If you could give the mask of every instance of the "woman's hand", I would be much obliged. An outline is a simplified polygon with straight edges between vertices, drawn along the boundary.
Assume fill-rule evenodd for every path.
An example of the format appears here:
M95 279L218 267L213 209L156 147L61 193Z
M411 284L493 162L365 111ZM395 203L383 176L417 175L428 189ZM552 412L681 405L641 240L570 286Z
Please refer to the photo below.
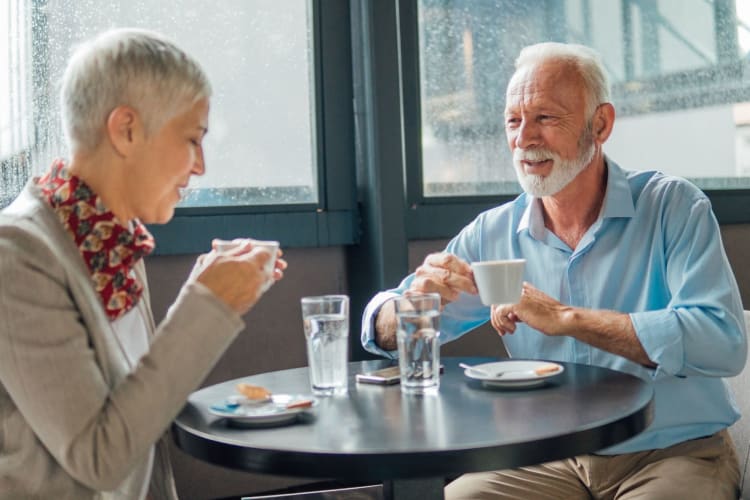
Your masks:
M273 257L268 249L261 247L253 248L249 242L240 245L230 252L218 252L213 250L199 259L200 270L197 275L196 280L208 288L231 308L240 314L244 314L257 302L268 287L269 278L277 281L283 278L283 272L287 266L286 261L280 258L282 252L278 250L276 261L271 276L267 273L266 266Z

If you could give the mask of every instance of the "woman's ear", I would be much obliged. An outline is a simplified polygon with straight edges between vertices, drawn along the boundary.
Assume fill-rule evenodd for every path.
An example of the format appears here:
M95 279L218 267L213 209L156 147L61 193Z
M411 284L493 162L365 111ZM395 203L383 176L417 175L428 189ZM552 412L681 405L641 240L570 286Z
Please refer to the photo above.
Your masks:
M113 109L109 114L106 125L106 135L109 142L117 154L123 157L127 157L132 154L141 133L141 123L138 113L132 107L121 105Z

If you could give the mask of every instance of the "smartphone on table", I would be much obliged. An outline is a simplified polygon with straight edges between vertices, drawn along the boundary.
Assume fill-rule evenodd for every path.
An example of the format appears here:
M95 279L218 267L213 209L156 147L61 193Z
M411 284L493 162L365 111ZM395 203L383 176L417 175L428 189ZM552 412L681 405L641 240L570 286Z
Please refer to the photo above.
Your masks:
M356 374L356 381L362 383L367 383L381 385L390 385L400 383L400 371L398 365L394 365L372 371ZM443 373L444 369L444 365L440 364L440 373Z
M400 382L400 374L399 365L390 366L372 371L356 374L356 382L367 383L382 385L392 385Z

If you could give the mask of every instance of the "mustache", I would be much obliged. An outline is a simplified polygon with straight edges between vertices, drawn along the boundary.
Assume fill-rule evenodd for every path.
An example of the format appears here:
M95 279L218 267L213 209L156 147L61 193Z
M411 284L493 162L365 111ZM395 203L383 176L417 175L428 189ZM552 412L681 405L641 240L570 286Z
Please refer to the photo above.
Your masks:
M545 148L523 149L518 148L513 151L513 158L515 162L526 161L539 161L552 159L557 161L558 155L550 150Z

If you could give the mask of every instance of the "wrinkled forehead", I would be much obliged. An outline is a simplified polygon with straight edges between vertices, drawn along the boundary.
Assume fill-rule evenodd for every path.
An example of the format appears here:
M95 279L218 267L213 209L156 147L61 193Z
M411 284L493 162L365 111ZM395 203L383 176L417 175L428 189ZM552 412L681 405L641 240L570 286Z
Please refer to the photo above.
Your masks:
M534 64L530 64L520 67L513 75L508 85L506 96L506 110L516 107L536 104L555 103L568 106L576 106L585 101L585 87L584 82L578 71L571 64L559 61L550 61Z

